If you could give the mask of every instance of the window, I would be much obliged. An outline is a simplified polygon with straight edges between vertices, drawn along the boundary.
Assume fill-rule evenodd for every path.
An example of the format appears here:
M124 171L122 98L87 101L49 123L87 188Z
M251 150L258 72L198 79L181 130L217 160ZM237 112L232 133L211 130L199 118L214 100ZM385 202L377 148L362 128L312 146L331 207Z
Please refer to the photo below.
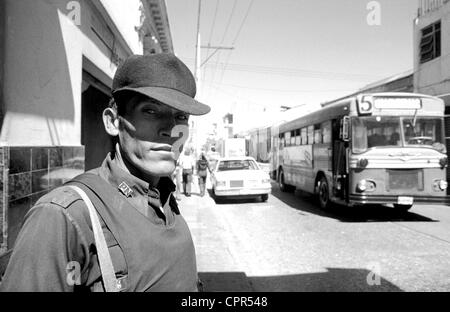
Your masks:
M427 27L422 30L422 36L420 44L420 62L423 63L430 61L436 58L441 56L441 23L440 21Z
M291 141L290 145L293 146L297 145L296 144L296 142L295 131L291 131Z
M314 126L314 143L317 144L321 144L322 142L322 135L321 131L320 124L318 124Z
M285 146L290 146L291 138L291 134L290 132L286 132L285 135Z
M314 126L310 126L307 128L308 134L308 145L312 145L314 141Z
M328 144L331 143L331 121L330 121L323 123L321 126L322 130L323 142L324 144Z
M219 165L218 171L224 171L243 170L258 170L258 166L256 164L253 160L229 160L225 161L221 161Z
M307 143L307 130L308 129L305 128L301 129L301 143L302 145L306 145Z
M295 145L301 145L301 142L300 129L297 129L295 132Z

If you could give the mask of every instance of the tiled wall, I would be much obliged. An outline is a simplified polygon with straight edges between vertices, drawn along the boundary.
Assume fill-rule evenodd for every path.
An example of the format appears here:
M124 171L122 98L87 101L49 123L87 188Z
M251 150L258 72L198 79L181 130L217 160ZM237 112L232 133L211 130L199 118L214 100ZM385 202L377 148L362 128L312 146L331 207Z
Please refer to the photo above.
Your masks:
M12 247L14 243L21 226L22 222L24 216L40 197L74 177L84 172L85 154L84 147L0 147L0 251Z

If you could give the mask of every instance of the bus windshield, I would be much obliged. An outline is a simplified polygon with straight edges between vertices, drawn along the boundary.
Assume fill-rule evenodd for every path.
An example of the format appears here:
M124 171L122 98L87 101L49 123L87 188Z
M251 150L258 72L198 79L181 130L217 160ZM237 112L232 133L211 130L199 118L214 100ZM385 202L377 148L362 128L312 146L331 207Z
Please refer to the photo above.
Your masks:
M390 147L425 147L432 148L442 153L446 152L443 133L443 119L434 117L410 117L373 116L369 117L357 117L352 119L353 153L362 153L371 148Z

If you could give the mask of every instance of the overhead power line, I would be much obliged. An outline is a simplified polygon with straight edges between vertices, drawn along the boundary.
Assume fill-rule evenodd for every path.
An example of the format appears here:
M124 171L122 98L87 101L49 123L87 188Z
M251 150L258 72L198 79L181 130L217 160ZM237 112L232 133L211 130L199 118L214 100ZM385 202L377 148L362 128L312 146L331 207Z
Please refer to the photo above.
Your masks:
M264 66L252 65L234 64L230 63L226 68L232 71L245 72L263 74L271 75L292 76L298 76L308 78L315 78L335 80L357 80L355 81L368 80L379 79L383 76L357 73L328 72L308 70L293 68L272 67ZM217 67L225 68L226 63L219 63ZM209 64L204 66L213 67L214 65Z
M245 15L243 20L235 37L232 43L232 46L234 46L243 28L253 5L254 1L255 0L251 0L251 1L248 7ZM222 83L227 67L227 65L231 56L232 52L232 50L228 55L225 65L222 72L220 80L220 83Z
M328 89L312 90L290 89L283 89L263 88L259 88L229 84L223 84L223 83L219 86L227 86L235 88L252 90L265 91L272 92L301 93L314 93L335 92L347 92L355 90L353 89ZM218 83L210 82L211 85L216 85L217 87Z

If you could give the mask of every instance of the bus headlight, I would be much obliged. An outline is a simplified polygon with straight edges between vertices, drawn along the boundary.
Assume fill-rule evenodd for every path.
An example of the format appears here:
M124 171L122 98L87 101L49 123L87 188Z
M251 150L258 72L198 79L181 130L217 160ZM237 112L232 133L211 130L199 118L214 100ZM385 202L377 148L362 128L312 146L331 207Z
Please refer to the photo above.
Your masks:
M376 188L375 182L367 180L363 180L359 181L356 187L356 191L361 193L366 192L373 192Z
M446 190L448 186L448 182L444 180L434 180L433 187L434 190L437 191L442 191Z

